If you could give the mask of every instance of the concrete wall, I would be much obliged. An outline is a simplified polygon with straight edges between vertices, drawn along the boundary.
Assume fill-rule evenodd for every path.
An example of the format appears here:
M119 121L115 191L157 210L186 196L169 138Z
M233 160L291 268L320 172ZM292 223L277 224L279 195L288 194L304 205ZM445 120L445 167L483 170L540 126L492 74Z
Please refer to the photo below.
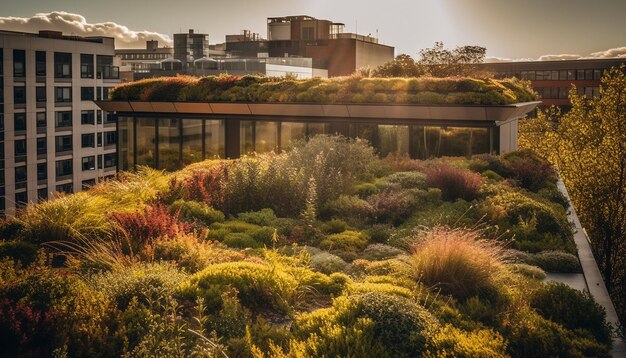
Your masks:
M518 146L518 119L514 119L503 124L499 125L500 137L500 148L499 146L500 153L504 153L512 151L517 150Z

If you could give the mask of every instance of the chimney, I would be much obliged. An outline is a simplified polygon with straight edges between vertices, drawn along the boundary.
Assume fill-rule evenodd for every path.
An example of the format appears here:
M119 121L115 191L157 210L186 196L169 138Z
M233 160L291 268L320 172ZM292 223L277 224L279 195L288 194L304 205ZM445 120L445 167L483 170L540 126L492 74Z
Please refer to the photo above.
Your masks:
M189 35L193 35L194 34L194 30L193 29L189 29Z

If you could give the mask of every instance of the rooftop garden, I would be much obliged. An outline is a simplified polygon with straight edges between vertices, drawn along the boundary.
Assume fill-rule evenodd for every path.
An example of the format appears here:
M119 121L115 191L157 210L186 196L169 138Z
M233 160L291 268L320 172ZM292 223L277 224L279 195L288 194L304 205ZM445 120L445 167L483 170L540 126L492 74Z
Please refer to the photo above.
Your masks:
M366 142L339 137L318 136L295 144L287 153L200 162L171 173L142 168L134 173L121 173L119 179L98 184L85 192L60 196L25 209L0 224L0 338L4 354L34 356L53 354L75 356L344 357L489 357L608 356L610 337L603 309L587 295L561 284L543 282L546 272L578 272L580 268L566 215L567 202L555 187L555 171L545 162L525 150L500 156L482 155L471 159L449 158L421 161L395 156L379 159Z
M439 105L444 104L483 105L500 105L532 101L537 100L537 96L528 83L517 79L465 78L461 77L443 78L422 77L418 78L368 78L356 76L327 79L318 78L301 80L284 78L220 75L221 76L195 77L183 76L146 79L117 86L110 95L112 101L196 101L306 103L383 103Z

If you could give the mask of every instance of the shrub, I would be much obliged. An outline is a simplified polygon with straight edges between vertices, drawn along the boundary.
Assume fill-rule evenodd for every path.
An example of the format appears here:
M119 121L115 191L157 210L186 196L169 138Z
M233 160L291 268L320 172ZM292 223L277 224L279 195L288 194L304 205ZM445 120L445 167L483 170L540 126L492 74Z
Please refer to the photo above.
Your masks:
M251 308L272 308L282 312L287 312L289 308L297 300L300 284L296 277L283 270L265 264L248 262L234 262L211 265L194 275L181 286L181 293L186 297L204 297L209 309L221 308L222 302L221 294L231 287L237 290L237 297L244 306Z
M356 231L346 231L338 234L330 234L320 242L320 248L327 250L339 255L342 258L350 260L356 258L356 252L363 250L366 246L368 241L367 235Z
M173 294L181 282L186 279L186 275L171 264L161 263L138 263L131 266L97 274L90 278L92 287L103 294L114 302L116 307L121 310L125 310L134 298L142 305L146 306L152 301L157 301Z
M584 293L570 287L565 284L552 282L545 284L531 295L530 305L541 315L545 318L558 323L571 330L580 329L588 330L600 342L606 344L610 344L611 340L611 330L606 321L606 314L604 308L597 303L588 293Z
M481 174L473 173L466 169L454 167L448 164L442 164L434 167L426 168L427 182L429 187L433 187L441 189L444 200L453 201L460 198L469 201L478 198L480 188L482 184Z
M310 267L314 270L321 272L325 274L329 274L342 271L346 268L347 264L343 259L338 256L331 254L327 252L321 252L310 256Z
M376 220L380 222L388 222L394 224L398 224L411 215L415 206L415 201L412 193L407 190L400 190L396 191L384 191L368 197L367 201L373 209L373 214Z
M419 355L424 349L426 337L436 322L425 309L405 298L378 293L367 293L346 298L342 297L335 300L331 308L318 310L303 315L294 323L295 336L307 339L310 349L309 354L316 356L352 356L407 357Z
M581 272L581 268L580 263L576 255L560 251L543 251L534 254L516 251L513 251L511 257L523 263L539 267L545 271L559 273L576 273Z
M610 357L606 346L598 343L591 337L580 336L567 330L559 324L546 319L526 308L517 312L511 320L507 322L504 330L506 334L505 337L509 342L508 353L513 357L525 358L526 357L555 357L560 356L581 357L585 356L604 357Z
M180 234L175 237L157 241L154 248L154 261L170 261L178 267L192 273L199 271L210 264L242 260L244 255L238 251L223 249L209 241L202 240L193 235L185 234Z
M242 213L238 214L238 219L245 222L261 226L271 226L277 219L277 218L273 210L268 208L266 208L259 211Z
M242 249L245 248L258 248L262 247L262 244L253 239L251 236L245 233L230 233L225 236L223 243L229 247Z
M450 229L439 227L433 229L426 234L425 238L414 247L414 263L418 281L430 286L440 289L443 293L450 294L456 298L461 300L484 293L493 287L495 275L503 268L503 253L502 248L492 241L479 239L478 233L460 229Z
M535 192L547 186L547 184L556 180L556 173L550 164L546 161L540 158L533 152L527 149L511 152L504 154L502 158L505 164L507 172L510 173L511 177L519 181L522 187Z
M387 259L406 253L402 250L388 245L378 243L367 246L363 253L362 258L367 260L374 261Z
M301 169L289 166L287 155L263 154L265 155L243 157L229 163L226 168L226 174L228 179L223 187L224 202L222 207L218 207L228 214L234 215L239 213L257 211L268 208L278 215L288 217L295 217L304 209L307 187Z
M260 243L269 246L276 244L273 240L278 239L277 234L277 230L270 227L265 226L248 232L251 238Z
M223 188L227 179L226 168L223 164L212 167L207 170L198 171L194 172L182 182L181 190L183 199L189 201L197 201L202 202L212 207L221 207L224 200ZM170 186L175 186L179 185L176 181L172 181Z
M321 231L325 233L326 234L335 234L343 232L347 230L348 226L346 222L338 219L332 219L332 220L325 222L321 227Z
M377 192L378 190L377 186L371 183L361 183L354 186L353 190L359 197L364 198L373 194Z
M223 222L225 218L224 214L218 210L211 208L203 202L178 200L172 204L171 209L172 214L175 215L179 213L180 218L190 221L195 221L207 226L215 222Z
M506 351L507 345L503 337L498 333L490 329L479 329L474 331L466 332L448 324L435 332L429 339L429 348L426 357L457 357L461 358L484 357L490 357L494 358L507 356Z
M308 140L301 140L294 143L291 151L287 153L287 160L291 168L295 168L304 172L305 183L308 183L309 178L314 178L317 188L318 203L321 204L350 192L355 181L366 176L377 159L374 153L374 149L361 139L351 139L341 136L316 135Z
M545 272L539 267L523 263L517 263L515 264L510 264L509 267L512 272L520 274L525 277L532 279L539 280L545 280L546 276Z
M426 175L420 172L416 171L411 171L407 172L396 172L386 177L381 179L383 182L399 184L400 187L406 189L426 189Z
M371 241L375 243L386 243L389 239L392 233L392 230L390 226L382 224L374 224L366 231L369 236Z
M0 238L5 239L3 240L12 239L17 240L23 232L24 228L24 223L12 217L8 218L0 219Z
M345 219L351 223L362 223L367 221L373 212L372 206L366 201L356 196L342 195L338 198L328 202L322 207L320 214L324 217L337 217Z
M146 207L143 211L127 213L125 212L117 212L110 215L116 224L117 236L127 238L129 242L129 248L131 253L137 253L150 248L155 240L161 237L174 237L179 234L191 233L192 229L191 225L180 221L178 218L178 213L171 214L167 207L159 203Z
M491 170L486 170L481 173L482 175L483 176L492 181L494 181L498 182L504 180L504 178L495 172Z
M500 156L489 154L480 154L472 156L472 159L469 164L469 169L476 172L492 171L501 176L507 176L508 173L506 169L503 161Z
M9 258L15 261L19 261L22 265L26 266L33 262L36 258L38 249L37 245L30 243L22 241L0 241L0 259Z

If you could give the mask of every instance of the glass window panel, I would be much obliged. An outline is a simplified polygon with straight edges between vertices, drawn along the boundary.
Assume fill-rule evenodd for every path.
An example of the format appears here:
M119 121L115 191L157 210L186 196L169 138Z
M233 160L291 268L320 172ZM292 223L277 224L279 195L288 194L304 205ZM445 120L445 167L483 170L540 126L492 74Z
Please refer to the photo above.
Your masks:
M118 124L119 135L118 158L121 170L128 170L134 166L134 161L133 152L134 147L133 124L133 117L120 117Z
M225 136L224 127L224 120L205 120L205 159L208 159L218 157L224 157L225 143L224 134Z
M203 159L202 150L202 138L203 140L202 125L203 121L199 119L183 119L182 122L182 155L183 165L185 165L201 161Z
M279 125L281 125L281 148L286 149L290 148L293 142L297 140L304 139L306 136L306 123L288 122L284 122Z
M384 125L378 125L379 154L382 158L390 154L396 154L405 155L409 153L409 133L408 126Z
M278 145L278 122L273 122L257 121L255 127L255 152L259 153L263 153L272 151L277 149Z
M147 165L145 166L155 167L156 142L155 123L155 118L136 118L136 138L137 142L136 145L137 165Z
M181 167L180 154L180 119L170 119L167 118L163 119L159 119L158 134L158 157L159 163L158 167L169 171L173 171Z
M240 151L241 155L244 155L254 151L254 134L255 136L254 126L255 122L251 121L240 121Z

